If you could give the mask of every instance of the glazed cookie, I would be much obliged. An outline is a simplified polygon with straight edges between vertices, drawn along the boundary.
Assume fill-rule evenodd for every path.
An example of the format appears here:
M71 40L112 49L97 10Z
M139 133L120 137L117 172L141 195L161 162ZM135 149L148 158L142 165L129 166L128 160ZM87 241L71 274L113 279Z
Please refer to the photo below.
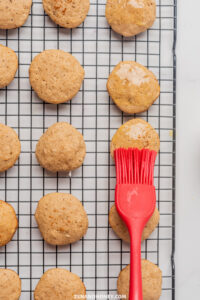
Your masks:
M158 152L160 147L160 142L159 137L157 133L153 127L148 123L142 119L132 119L120 126L121 127L117 130L112 139L111 144L110 151L111 149L111 156L114 157L114 150L118 148L129 148L148 149Z
M6 245L12 238L15 233L18 226L18 221L15 212L14 208L9 204L1 200L0 201L0 247Z
M109 221L110 225L115 233L119 236L119 238L129 243L130 242L130 238L128 230L125 223L124 222L121 218L118 213L115 205L113 205L110 210L109 217ZM152 216L148 222L147 223L143 231L142 237L142 241L146 239L147 239L157 226L159 222L160 217L159 212L157 208L155 208L155 210Z
M142 274L143 296L143 300L159 300L162 290L162 273L159 267L151 262L147 260L142 260L141 265L142 263ZM117 290L119 295L124 295L127 297L124 299L129 299L129 291L130 269L130 265L128 265L120 272L117 283Z
M0 269L0 300L17 300L20 298L21 292L21 281L18 275L15 271L8 269Z
M120 109L124 112L129 114L133 114L143 112L147 110L155 101L159 97L160 91L160 87L158 81L153 73L146 68L142 65L136 62L132 61L123 61L118 64L111 73L108 79L107 84L107 89L110 96L118 107Z
M81 166L83 163L86 151L86 146L82 134L70 124L66 122L58 122L49 127L47 131L42 135L36 146L36 156L38 161L42 167L52 172L68 172L77 168Z
M145 31L152 26L156 18L156 4L155 0L107 0L106 9L106 17L108 22L114 31L124 36L128 37L133 36Z
M46 242L53 245L66 245L77 241L81 239L85 234L88 228L88 218L86 213L81 203L77 198L70 194L62 193L52 193L47 195L40 199L36 211L35 216L38 226L43 237Z
M83 282L81 280L76 274L72 273L67 270L59 268L55 268L49 270L44 273L36 287L34 294L34 299L37 300L61 300L68 299L66 300L84 299L86 292L85 286Z
M46 102L54 104L59 104L71 100L78 92L81 86L82 82L84 78L84 70L76 58L70 54L61 50L45 50L36 56L33 60L29 69L30 84L39 97Z
M28 18L32 3L32 0L1 0L0 3L0 29L13 29L21 26L26 22L27 18Z
M69 1L63 0L43 0L43 4L44 8L45 11L54 22L62 27L69 28L73 28L77 27L83 22L87 15L89 10L90 5L90 1L88 0L67 0Z
M15 76L18 66L18 59L16 53L11 49L0 44L0 88L3 88L11 83Z
M7 170L13 166L17 160L20 154L21 149L21 145L18 137L15 131L11 128L3 124L0 124L0 172L6 171Z

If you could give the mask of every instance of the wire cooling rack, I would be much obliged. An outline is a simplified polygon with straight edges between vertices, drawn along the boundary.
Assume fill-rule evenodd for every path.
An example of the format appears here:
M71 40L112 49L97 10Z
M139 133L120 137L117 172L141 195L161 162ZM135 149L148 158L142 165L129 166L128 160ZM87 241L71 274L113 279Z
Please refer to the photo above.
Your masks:
M10 268L18 272L22 280L22 291L21 300L33 299L33 291L39 279L45 270L52 267L64 267L77 274L82 278L86 286L88 295L99 295L106 294L115 295L117 278L120 271L129 261L129 246L118 239L109 226L108 219L109 210L114 201L115 173L113 162L109 153L110 140L118 127L124 122L133 117L121 113L109 98L106 89L107 78L113 67L121 60L136 60L151 69L158 77L161 87L161 96L147 112L138 116L154 125L160 136L161 146L155 169L155 181L157 192L157 203L161 216L159 225L149 239L142 244L142 256L159 265L163 272L163 288L161 300L175 299L175 275L173 259L175 234L175 156L176 68L175 51L176 29L176 0L157 0L157 18L153 28L133 38L122 38L110 29L105 18L105 0L92 0L89 14L83 25L76 29L68 30L56 26L44 13L41 0L34 0L31 13L25 25L18 29L0 32L0 43L9 46L17 52L19 60L19 69L15 80L5 89L0 91L0 122L7 124L18 132L22 146L22 151L18 162L12 169L0 175L0 198L12 204L17 212L19 223L19 228L13 239L7 246L0 249L0 267ZM59 48L72 53L84 67L86 75L81 91L71 102L55 106L43 103L31 89L28 77L28 68L33 57L42 50ZM81 200L89 216L89 228L85 237L80 241L70 246L60 247L49 246L42 240L34 218L34 214L38 200L47 193L56 191L72 193ZM83 167L73 171L71 177L53 175L43 170L37 163L34 152L36 143L44 131L56 121L68 121L83 133L87 146L87 155Z

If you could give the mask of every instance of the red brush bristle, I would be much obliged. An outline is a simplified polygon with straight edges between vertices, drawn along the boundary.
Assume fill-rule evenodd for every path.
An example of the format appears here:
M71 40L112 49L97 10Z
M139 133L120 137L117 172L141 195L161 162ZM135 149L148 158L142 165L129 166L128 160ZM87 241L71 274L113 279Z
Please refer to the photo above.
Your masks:
M122 184L142 184L153 185L154 167L157 152L151 150L145 149L140 150L136 148L128 148L130 149L119 148L114 151L115 162L116 166L116 173L117 183Z

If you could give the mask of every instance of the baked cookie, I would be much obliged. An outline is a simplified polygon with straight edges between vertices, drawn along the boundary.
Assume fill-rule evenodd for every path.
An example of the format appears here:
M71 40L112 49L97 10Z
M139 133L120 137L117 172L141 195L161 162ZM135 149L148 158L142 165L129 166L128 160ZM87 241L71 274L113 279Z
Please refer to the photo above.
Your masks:
M159 97L160 91L160 87L158 81L153 73L146 68L142 65L136 62L132 61L123 61L118 64L111 73L108 79L107 84L107 89L110 96L121 111L130 114L140 113L146 111L155 101Z
M72 273L67 270L60 268L52 268L54 269L50 269L44 273L36 287L34 294L34 299L37 300L64 300L64 299L68 300L72 300L79 299L77 298L83 299L86 294L86 291L84 283L81 280L76 274Z
M1 200L0 201L0 247L6 245L12 238L15 233L18 226L18 222L14 208L9 204Z
M11 49L0 44L0 88L3 88L11 83L15 76L16 72L18 68L18 59L16 53ZM1 6L1 1L0 4Z
M119 215L118 213L115 205L113 205L110 210L109 217L109 221L110 225L115 233L119 236L119 238L129 243L130 242L130 238L128 230L126 225ZM160 217L159 212L157 208L155 208L155 210L149 221L147 223L143 231L142 237L142 241L146 239L147 239L157 226L159 222Z
M2 172L7 170L13 166L17 160L20 154L21 149L21 145L17 134L13 129L5 125L0 123L0 172Z
M77 94L80 89L82 82L84 78L84 70L76 58L70 54L61 50L45 50L36 56L33 60L30 66L29 71L30 83L32 87L37 94L39 98L49 103L56 104L62 103L70 100Z
M134 36L146 30L152 26L156 18L156 4L155 0L107 0L106 9L106 17L108 22L114 31L126 37Z
M111 156L114 157L114 150L118 148L129 148L148 149L158 152L160 147L160 140L158 135L154 128L148 123L142 119L132 119L127 122L120 126L120 127L116 132L113 137L111 143L110 152L111 150Z
M85 234L88 228L88 218L84 208L79 200L74 196L70 194L64 193L50 193L41 198L38 204L35 215L36 220L41 233L45 241L50 244L55 245L66 245L77 241L81 239Z
M90 5L90 1L88 0L67 0L69 1L63 0L43 0L43 4L44 8L45 11L54 22L62 27L69 28L74 28L79 26L85 19L88 13Z
M13 29L22 26L26 21L29 15L32 3L32 0L1 0L0 3L0 29Z
M70 124L66 122L58 122L49 127L47 131L42 135L36 146L36 156L38 161L42 167L52 172L68 172L82 166L86 152L86 146L82 134Z
M18 275L15 271L8 269L0 269L0 300L17 300L20 298L21 292L21 281Z
M141 261L142 269L142 274L143 296L143 300L157 300L160 298L162 290L162 273L159 267L147 260L143 260ZM120 272L117 283L117 290L119 295L124 295L127 297L124 299L129 299L129 292L130 270L130 265L128 265Z

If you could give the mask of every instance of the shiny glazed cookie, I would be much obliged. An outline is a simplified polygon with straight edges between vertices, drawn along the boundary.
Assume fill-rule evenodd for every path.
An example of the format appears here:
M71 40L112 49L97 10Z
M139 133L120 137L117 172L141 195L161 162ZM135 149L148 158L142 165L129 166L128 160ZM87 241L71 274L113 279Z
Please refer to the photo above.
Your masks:
M34 294L34 299L37 300L67 300L84 299L84 298L86 294L86 290L84 284L81 280L76 274L72 273L67 270L59 268L55 268L49 270L44 273L36 287Z
M82 134L70 124L66 122L58 122L49 127L47 131L42 135L36 146L36 156L38 161L42 167L52 172L68 172L77 168L82 165L85 157L86 151L86 146Z
M32 87L37 94L39 98L49 103L56 104L62 103L70 100L77 94L81 86L82 82L84 78L84 70L76 58L70 54L62 50L45 50L36 56L33 60L29 69L29 73L30 83Z
M90 5L90 1L88 0L57 0L43 0L43 4L44 8L45 11L54 22L62 27L69 28L73 28L77 27L83 22L87 15L89 10Z
M111 156L114 157L114 150L118 148L129 148L148 149L158 152L160 147L160 140L158 135L155 129L148 123L142 119L132 119L127 122L120 126L120 127L116 132L113 137L111 143L110 152L111 150Z
M0 0L0 29L13 29L21 26L26 22L27 18L28 18L32 3L32 0Z
M88 218L86 213L81 203L77 198L70 194L64 193L52 193L42 197L38 203L35 215L36 220L41 233L45 241L50 244L55 245L66 245L77 241L81 239L85 234L88 228Z
M0 201L0 247L6 245L12 238L16 231L18 226L18 222L14 208L9 204L1 200Z
M0 88L3 88L11 83L15 76L16 72L18 68L18 59L16 53L11 49L0 44Z
M0 172L3 172L7 170L13 166L17 160L20 154L21 149L21 145L17 134L13 129L3 124L0 124Z
M152 26L156 18L156 4L155 0L107 0L106 9L106 17L108 22L114 31L122 35L127 37L134 36L146 30Z
M0 269L0 300L17 300L20 298L21 292L21 281L18 275L15 271L8 269Z
M143 300L159 300L161 295L162 289L162 273L159 267L147 260L141 260L142 274L143 296ZM117 283L117 290L119 295L124 295L127 297L124 299L129 299L129 292L130 270L130 265L128 265L120 272Z
M130 238L127 226L126 225L119 215L118 213L115 205L113 205L110 210L109 217L109 221L110 225L115 233L123 240L126 242L130 243ZM157 208L155 208L155 210L149 221L147 223L143 231L142 237L142 241L146 239L147 239L157 226L159 222L160 217L159 212Z
M153 73L139 63L132 61L123 61L118 64L111 73L108 79L107 84L107 88L110 96L121 111L130 114L140 113L146 111L155 101L159 97L160 91L160 87L158 81Z

